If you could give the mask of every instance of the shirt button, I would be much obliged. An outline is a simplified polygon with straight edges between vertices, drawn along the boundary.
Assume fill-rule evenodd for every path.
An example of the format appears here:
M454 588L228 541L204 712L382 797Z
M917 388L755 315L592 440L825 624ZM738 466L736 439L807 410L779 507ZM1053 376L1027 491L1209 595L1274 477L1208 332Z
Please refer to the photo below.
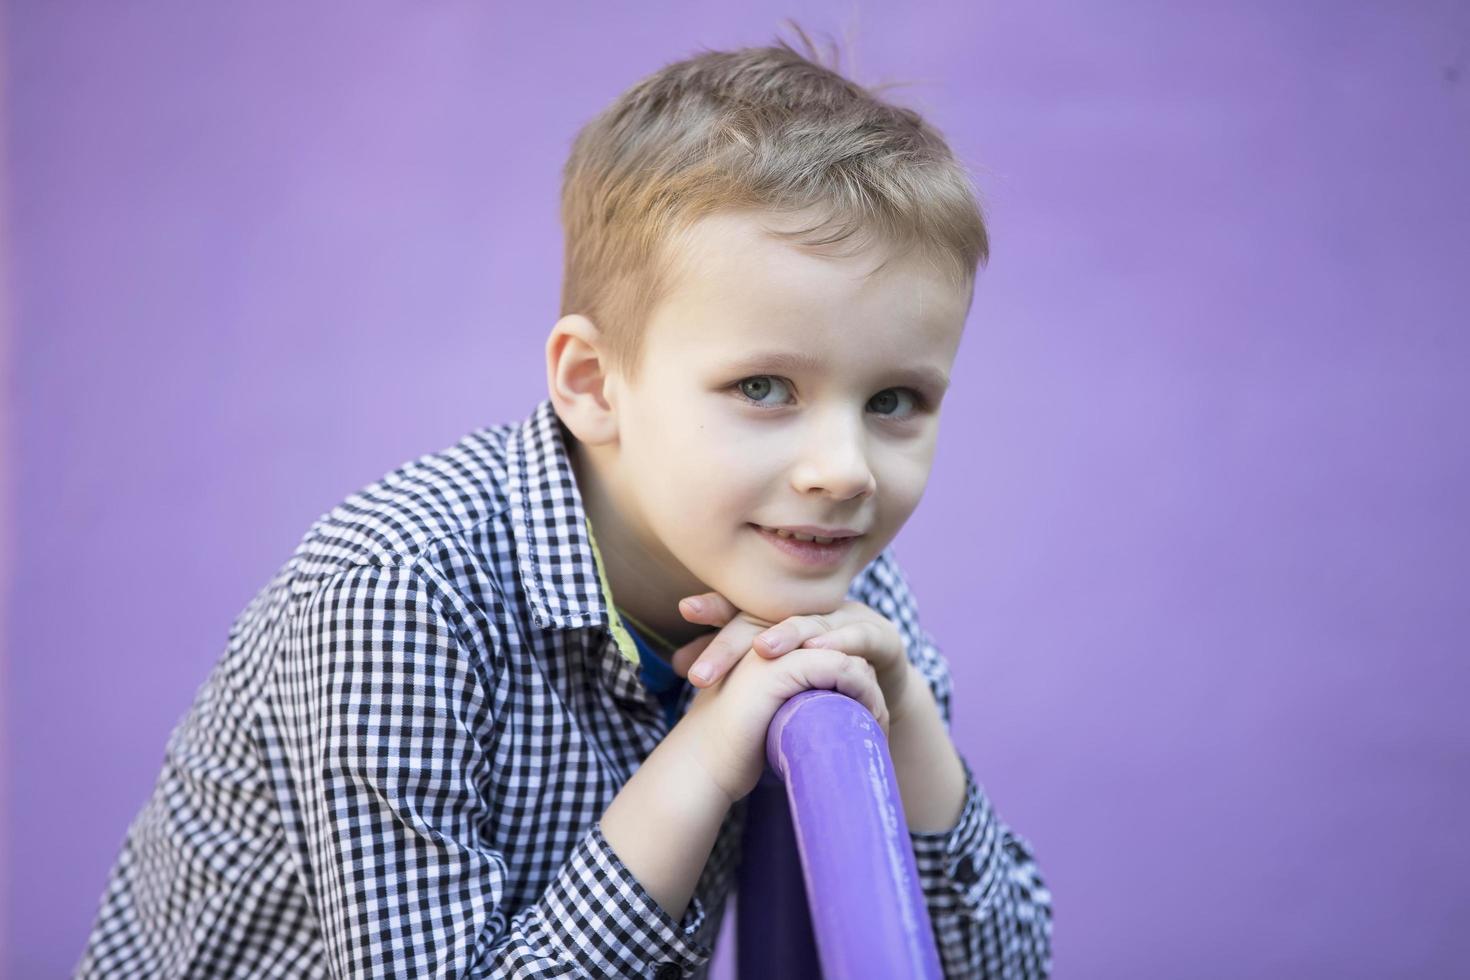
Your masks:
M664 962L658 966L654 975L654 980L681 980L683 972L679 966L671 962Z
M978 880L979 875L970 856L965 856L958 864L954 872L956 880L963 884L968 885L972 884Z

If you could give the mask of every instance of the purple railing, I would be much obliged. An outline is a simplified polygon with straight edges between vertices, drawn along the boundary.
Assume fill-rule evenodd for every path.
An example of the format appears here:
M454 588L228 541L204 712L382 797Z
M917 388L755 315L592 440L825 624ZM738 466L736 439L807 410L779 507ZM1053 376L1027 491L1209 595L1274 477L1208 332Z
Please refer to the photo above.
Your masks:
M837 980L943 980L886 738L872 714L860 702L832 690L807 690L791 698L776 713L767 732L767 770L749 798L736 907L737 964L740 980L774 980L791 977Z

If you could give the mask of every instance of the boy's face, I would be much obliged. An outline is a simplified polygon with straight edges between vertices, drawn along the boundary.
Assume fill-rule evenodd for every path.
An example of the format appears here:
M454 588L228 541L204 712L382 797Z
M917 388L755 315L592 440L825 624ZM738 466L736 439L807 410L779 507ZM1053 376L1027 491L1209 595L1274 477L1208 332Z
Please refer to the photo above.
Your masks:
M856 574L890 542L916 507L926 486L938 434L940 402L959 344L970 297L917 253L893 258L888 267L866 281L860 275L883 258L876 250L848 257L822 257L803 252L762 232L773 216L729 213L708 217L695 226L672 294L655 310L646 330L640 371L635 381L613 380L617 442L609 491L646 555L642 556L678 594L661 597L672 605L682 596L713 589L752 615L775 622L794 615L835 610ZM857 533L828 547L780 540L764 529L804 525Z

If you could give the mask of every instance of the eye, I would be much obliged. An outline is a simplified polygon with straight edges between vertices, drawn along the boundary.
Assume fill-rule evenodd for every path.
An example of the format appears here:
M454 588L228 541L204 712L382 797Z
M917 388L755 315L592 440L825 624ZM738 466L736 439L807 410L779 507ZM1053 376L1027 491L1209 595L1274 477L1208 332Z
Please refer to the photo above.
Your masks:
M790 383L776 376L760 375L742 379L731 386L749 403L767 408L776 408L790 403ZM867 407L884 418L896 420L905 420L927 408L927 401L921 393L907 388L890 388L879 392L869 400ZM773 400L769 397L778 390L784 390L789 394L787 399Z
M878 414L891 418L906 418L924 407L923 397L910 389L900 388L889 388L876 394L868 401L868 406ZM911 403L907 413L901 411L904 397Z
M766 397L774 390L781 388L790 388L784 380L771 376L753 376L741 380L734 386L746 400L754 404L769 407L773 407L786 403L783 401L765 401Z

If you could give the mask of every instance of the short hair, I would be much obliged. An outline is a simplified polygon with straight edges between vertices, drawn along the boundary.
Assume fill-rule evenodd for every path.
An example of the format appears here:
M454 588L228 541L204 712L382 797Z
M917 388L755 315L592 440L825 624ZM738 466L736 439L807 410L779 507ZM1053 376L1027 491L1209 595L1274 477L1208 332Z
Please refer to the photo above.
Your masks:
M634 84L578 132L564 169L561 208L566 253L560 315L581 313L600 327L612 365L629 378L637 375L646 320L670 291L680 236L702 218L719 212L752 210L791 215L813 212L820 219L813 226L771 232L802 249L821 250L855 236L858 249L875 239L898 247L917 246L946 269L953 285L973 291L977 268L988 260L989 244L984 215L968 173L937 130L911 109L890 103L821 63L806 33L792 22L812 57L801 54L778 37L772 46L702 53L668 65Z

